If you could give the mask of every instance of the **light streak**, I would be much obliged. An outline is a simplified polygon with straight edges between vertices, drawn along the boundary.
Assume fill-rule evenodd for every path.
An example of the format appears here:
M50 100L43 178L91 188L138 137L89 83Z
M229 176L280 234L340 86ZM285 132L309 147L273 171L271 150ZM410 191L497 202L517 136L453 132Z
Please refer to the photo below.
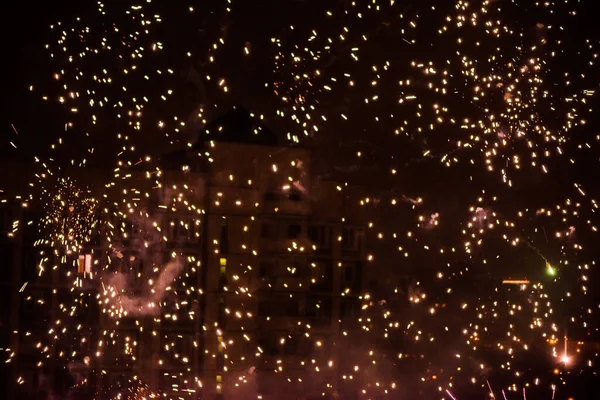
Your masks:
M355 382L366 396L385 395L395 399L397 372L386 374L386 351L373 344L391 342L405 349L394 365L420 372L416 385L444 386L471 377L479 385L490 370L514 380L515 388L538 380L531 371L522 372L513 360L528 357L535 348L550 355L558 341L556 332L570 324L591 331L597 327L595 307L586 306L596 259L589 250L597 241L597 204L591 187L569 174L585 153L597 151L598 140L578 133L593 110L590 72L595 71L597 41L573 41L568 30L545 23L521 28L509 15L526 10L513 2L457 1L441 17L439 9L419 14L393 2L345 5L327 11L311 5L327 21L313 28L290 25L269 39L251 37L252 32L238 32L241 43L228 40L229 23L207 34L208 47L201 49L178 33L180 27L205 32L195 24L201 11L189 8L189 20L176 19L178 44L159 35L171 15L152 3L123 8L98 2L97 18L53 25L47 50L53 63L45 82L31 86L32 94L58 103L66 111L65 138L57 138L47 155L36 158L31 194L15 198L23 207L42 202L38 271L41 279L57 273L75 292L88 280L99 287L97 302L104 315L116 324L128 318L141 326L143 316L155 317L158 325L196 322L200 317L192 305L204 296L194 279L204 267L196 255L184 256L177 246L201 238L206 209L190 179L174 180L157 160L138 147L160 141L160 152L178 148L193 149L195 163L219 165L226 180L238 188L260 190L259 178L244 176L249 170L226 165L217 139L200 151L183 137L186 130L199 131L245 89L228 70L223 53L238 54L261 70L273 66L253 114L266 124L291 123L288 138L294 145L309 137L320 140L333 132L357 133L349 169L333 164L331 171L366 170L363 159L376 159L369 181L384 181L377 190L365 190L354 200L351 186L339 181L333 187L353 208L343 218L363 213L375 216L368 223L368 239L394 249L394 256L368 248L366 261L386 259L396 272L421 264L408 283L391 276L394 295L355 293L348 282L336 296L361 295L359 311L352 311L357 330L342 331L349 342L361 344L352 365L331 360L320 351L329 347L306 320L290 318L311 352L292 361L280 354L294 338L281 336L267 353L277 353L276 371L287 384L299 381L293 371L300 365L311 372L302 384L318 384L320 393L332 391L338 379ZM245 328L241 338L228 331L219 332L228 364L223 380L246 391L256 365L266 359L264 345L250 328L263 318L252 304L258 292L252 279L271 290L274 284L257 277L261 262L254 260L227 274L227 290L238 306L228 305L224 318ZM136 364L137 341L111 328L102 331L99 345L88 346L73 320L85 313L84 300L60 307L47 332L31 341L43 363L54 354L65 354L65 362L111 358L115 348L128 366ZM311 194L312 186L303 183L309 170L294 159L282 159L258 165L260 176L285 193ZM81 178L69 177L71 171L85 175L87 158L104 160L96 151L114 129L116 144L105 158L117 161L103 191ZM236 250L258 260L262 255L256 245L258 211L244 211L230 229L242 238ZM171 335L163 340L160 363L187 369L193 356L183 338ZM76 276L68 256L86 252L99 235L106 246L93 260L91 276ZM140 272L140 255L160 246L178 248L171 257L183 262L152 262ZM243 208L252 203L233 190L221 191L210 206ZM370 54L379 36L395 32L403 52ZM285 264L286 278L277 277L277 284L304 290L310 284L298 278L300 268ZM163 192L167 194L156 207L165 215L185 214L187 219L160 221L143 202ZM285 251L303 257L319 247L305 237L290 242ZM175 377L168 388L189 395L200 379ZM352 238L342 231L336 236L317 233L330 247L353 245ZM191 83L203 99L190 114L183 89ZM67 352L56 325L80 341L82 351ZM448 170L459 184L440 194L435 179ZM559 10L552 3L535 4L540 22ZM523 197L519 193L535 183L550 185L556 178L557 184ZM229 16L234 5L225 0L212 15ZM6 237L13 237L31 221L15 221ZM315 262L310 268L315 284L326 275ZM562 59L575 54L580 62L581 74ZM188 177L197 173L190 162L177 171ZM19 291L26 300L34 281L24 283ZM76 152L79 158L67 160L61 148ZM47 308L42 297L24 301ZM316 316L326 307L324 302L312 305ZM520 292L497 284L526 285ZM557 323L556 315L569 314L569 322ZM172 53L190 61L186 70ZM342 147L328 151L332 163ZM503 279L523 272L529 279ZM564 364L570 363L565 335ZM326 375L334 364L338 377ZM543 376L541 382L554 382L552 376ZM140 288L149 295L131 295Z

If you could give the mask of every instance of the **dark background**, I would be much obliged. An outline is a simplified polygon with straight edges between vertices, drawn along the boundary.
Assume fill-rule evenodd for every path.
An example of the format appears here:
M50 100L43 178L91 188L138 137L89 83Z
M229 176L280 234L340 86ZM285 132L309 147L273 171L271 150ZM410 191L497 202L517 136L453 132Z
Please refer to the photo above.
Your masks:
M392 138L384 128L378 128L366 117L358 123L338 121L329 125L330 129L306 140L306 144L317 148L317 172L369 184L375 188L367 194L386 199L406 194L410 196L424 194L429 212L439 211L443 217L465 207L486 185L502 198L505 213L526 207L531 199L532 207L541 203L554 204L565 196L566 186L572 191L572 180L582 183L592 198L598 191L597 146L586 152L579 152L576 147L590 141L600 130L598 117L593 112L585 129L575 129L572 134L579 136L565 147L578 159L575 168L557 164L549 180L543 181L535 174L521 176L520 185L509 191L467 165L450 169L442 168L435 162L419 162L420 145ZM0 190L11 181L26 182L32 172L27 169L34 155L43 154L59 135L63 135L65 118L69 116L55 101L41 102L39 91L31 94L26 90L31 83L44 89L43 82L50 81L55 68L49 60L43 46L48 36L48 24L61 20L65 21L77 15L94 15L95 3L77 1L33 2L5 0L0 7L1 23L0 47L3 55L1 104L0 109ZM317 18L328 5L321 2L317 13L310 1L263 1L239 1L229 23L223 15L210 13L211 7L218 3L208 1L196 7L205 7L205 16L200 25L206 31L171 30L165 38L166 44L176 42L173 32L188 38L187 44L197 40L199 49L214 40L213 32L232 24L230 43L218 66L231 81L232 92L228 99L216 101L217 96L210 87L204 92L191 84L180 100L182 109L176 113L184 118L200 104L207 105L209 119L226 111L227 107L239 103L258 112L272 110L278 106L263 88L264 79L270 74L270 67L245 61L238 51L247 40L246 31L255 39L281 35L288 20L301 22ZM594 1L564 6L575 8L580 15L576 20L562 21L571 31L573 43L582 38L595 37L597 42L599 32ZM410 60L420 51L400 45L402 35L392 29L383 32L369 51L387 53L391 61ZM108 154L107 158L95 156L90 162L100 168L112 169L116 142L113 127L99 126L96 133L94 146ZM381 214L395 216L379 224L381 231L404 231L414 213L408 209L404 213L395 209ZM359 89L327 104L333 111L351 113L359 107L364 93ZM163 148L164 138L151 127L144 141L150 152ZM460 242L453 231L443 231L439 234L423 235L423 241L451 243ZM510 18L518 25L535 23L535 15L524 6ZM269 115L265 123L275 131L288 132L294 128L287 122ZM392 251L384 248L377 254L380 270L385 271L394 270L390 275L398 274L396 266L383 262ZM510 272L518 272L540 259L530 255L512 264ZM407 2L405 11L415 13L438 2ZM564 58L556 65L577 69L578 58ZM380 172L396 166L402 173L393 180ZM194 136L193 129L176 138L175 147ZM71 142L65 156L78 158L79 147ZM417 274L415 265L401 265L403 275ZM252 58L267 54L267 50L254 45ZM559 256L557 249L549 244L542 253ZM201 70L202 60L191 61L194 67ZM598 87L597 75L587 77ZM464 183L469 175L474 175L474 183ZM366 155L359 160L355 155L359 150ZM335 60L329 68L339 68ZM18 146L16 150L10 144L11 140ZM108 0L107 4L123 2ZM18 137L10 124L19 131ZM220 103L214 110L213 103ZM328 2L335 5L343 2ZM517 198L524 201L510 201Z

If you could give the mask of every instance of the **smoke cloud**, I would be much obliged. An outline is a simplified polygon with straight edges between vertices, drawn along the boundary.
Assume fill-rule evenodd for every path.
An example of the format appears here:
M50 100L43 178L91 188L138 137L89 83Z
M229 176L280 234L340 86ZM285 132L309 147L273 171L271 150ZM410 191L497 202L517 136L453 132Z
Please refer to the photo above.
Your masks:
M159 312L159 303L164 299L167 289L180 274L183 268L184 264L182 259L178 258L166 264L161 271L152 288L147 294L140 296L127 295L128 281L127 274L117 273L111 276L109 282L109 286L114 295L112 296L115 300L115 310L119 315L136 316L157 315Z

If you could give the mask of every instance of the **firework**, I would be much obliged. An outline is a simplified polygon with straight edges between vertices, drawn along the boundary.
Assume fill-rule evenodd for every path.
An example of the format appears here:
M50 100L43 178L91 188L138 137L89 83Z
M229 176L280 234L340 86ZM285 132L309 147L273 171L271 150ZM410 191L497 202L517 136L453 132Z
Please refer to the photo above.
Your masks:
M27 330L21 347L35 348L40 371L54 359L75 365L107 387L103 366L119 367L130 375L119 398L152 398L159 395L137 381L159 382L160 397L178 398L223 392L230 398L269 397L260 381L267 381L275 397L300 392L336 396L351 390L365 398L402 396L402 391L460 399L467 385L497 397L487 379L501 382L504 399L514 390L526 399L525 387L563 383L595 366L585 347L597 330L593 287L597 225L593 183L578 169L599 138L584 131L595 101L596 39L571 40L570 28L578 13L548 2L529 6L500 1L457 1L450 5L424 4L412 8L398 2L343 2L329 9L310 1L260 34L246 28L258 24L234 2L170 8L152 1L142 5L98 3L93 15L51 25L47 48L52 71L30 88L34 95L64 106L66 138L57 138L46 156L35 158L41 170L32 179L32 193L18 196L23 208L34 208L41 198L43 216L37 220L16 220L7 232L11 238L30 224L38 228L36 275L57 290L56 313L47 317L47 329ZM288 258L275 264L261 246L273 236L264 215L312 215L302 207L304 201L319 205L319 196L337 208L327 226L308 232L308 223L288 223L287 239L280 249ZM313 161L302 148L263 149L254 145L241 152L221 137L229 117L235 130L248 130L254 143L271 140L268 125L280 128L290 146L311 139L326 147L327 156ZM109 178L89 189L66 171L86 172L91 159L112 166ZM354 285L353 250L380 288ZM51 308L30 282L19 282L24 301L42 309ZM258 104L247 116L238 107L224 118L213 118L227 111L234 98ZM334 273L330 299L304 294L307 287L324 289ZM342 254L328 265L317 258L336 245ZM352 171L368 171L365 190L347 182L363 178ZM330 183L312 173L320 168L341 180ZM314 324L329 317L335 336ZM269 328L284 316L287 329L277 332ZM263 71L256 80L243 74L255 69ZM200 376L200 361L210 366L210 372ZM283 212L277 198L293 205ZM361 226L356 232L346 228L353 222ZM579 66L565 61L577 56ZM249 89L253 80L262 87Z

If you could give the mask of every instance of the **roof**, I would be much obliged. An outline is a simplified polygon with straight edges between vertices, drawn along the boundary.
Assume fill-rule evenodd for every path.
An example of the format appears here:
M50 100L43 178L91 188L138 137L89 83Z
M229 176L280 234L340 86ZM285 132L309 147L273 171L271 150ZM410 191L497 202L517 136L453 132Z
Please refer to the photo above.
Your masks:
M235 143L253 145L280 147L288 145L286 142L263 124L259 119L255 117L246 109L240 106L235 106L226 113L208 123L199 131L194 144L191 148L187 148L171 152L164 154L160 157L163 168L168 169L180 169L182 165L195 165L202 170L207 167L202 165L204 161L198 159L198 154L203 152L205 144L210 141Z
M246 109L240 106L235 106L230 111L208 123L198 134L194 148L201 148L206 141L229 142L269 146L284 146L286 145L281 138L264 125L259 119L255 117Z

